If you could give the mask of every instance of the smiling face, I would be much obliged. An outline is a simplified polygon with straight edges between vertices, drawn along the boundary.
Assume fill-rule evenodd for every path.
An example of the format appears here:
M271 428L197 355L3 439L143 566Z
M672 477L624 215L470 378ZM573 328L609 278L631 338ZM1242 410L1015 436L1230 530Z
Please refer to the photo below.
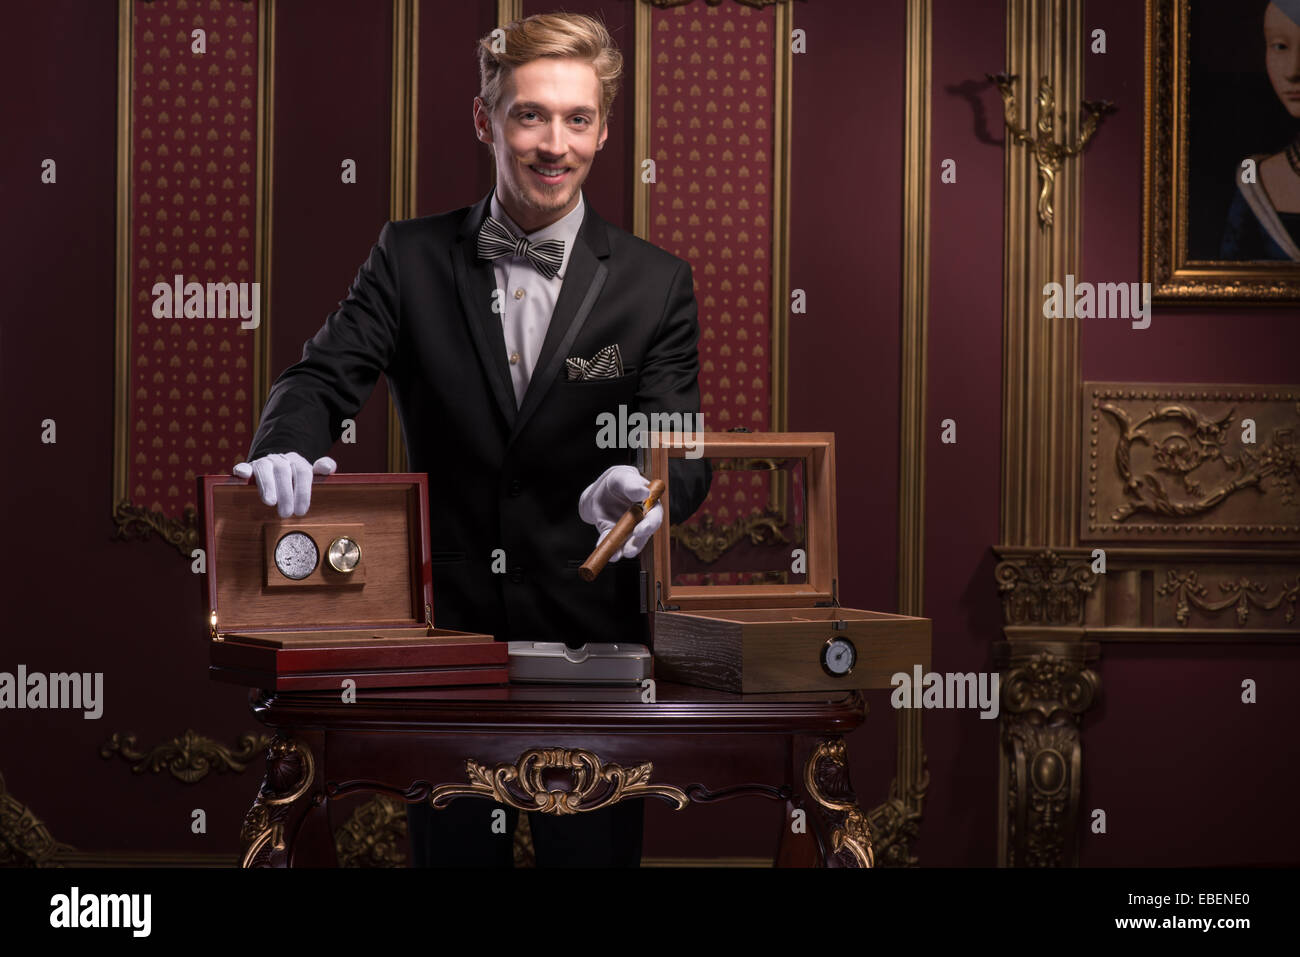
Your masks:
M590 170L596 152L603 146L608 132L599 115L600 85L594 68L583 60L543 57L517 67L505 77L499 104L490 114L480 97L474 99L474 121L478 138L491 145L495 157L498 200L513 220L528 234L555 222L576 208L580 189Z
M1300 118L1300 26L1271 2L1265 10L1264 27L1266 46L1266 70L1275 91L1283 105L1292 117Z

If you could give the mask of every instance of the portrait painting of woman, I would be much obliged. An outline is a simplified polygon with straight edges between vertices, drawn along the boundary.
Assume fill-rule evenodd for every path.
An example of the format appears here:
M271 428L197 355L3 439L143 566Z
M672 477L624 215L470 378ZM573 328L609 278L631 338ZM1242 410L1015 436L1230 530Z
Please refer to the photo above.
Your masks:
M1226 300L1289 304L1300 301L1300 0L1147 0L1146 167L1144 173L1144 279L1152 283L1155 302L1213 303Z
M1231 202L1218 257L1227 260L1287 260L1300 263L1300 137L1299 133L1273 153L1259 153L1243 158L1236 176L1236 193ZM1266 6L1263 19L1263 59L1272 90L1286 113L1300 126L1300 0L1274 0ZM1246 170L1255 170L1256 176L1243 175Z

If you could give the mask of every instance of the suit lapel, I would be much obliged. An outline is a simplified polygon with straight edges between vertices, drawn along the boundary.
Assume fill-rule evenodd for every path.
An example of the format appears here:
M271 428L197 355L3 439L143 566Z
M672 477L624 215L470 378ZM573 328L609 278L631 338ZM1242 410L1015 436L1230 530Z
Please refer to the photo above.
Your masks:
M491 192L472 208L462 224L452 255L457 289L463 313L486 377L507 424L513 428L517 414L516 401L508 367L501 318L491 308L495 277L492 260L480 260L477 255L477 233L487 214Z
M609 249L605 223L584 199L585 208L582 225L575 240L557 301L532 375L514 421L511 439L518 435L550 389L601 291L609 271L602 260L608 257Z

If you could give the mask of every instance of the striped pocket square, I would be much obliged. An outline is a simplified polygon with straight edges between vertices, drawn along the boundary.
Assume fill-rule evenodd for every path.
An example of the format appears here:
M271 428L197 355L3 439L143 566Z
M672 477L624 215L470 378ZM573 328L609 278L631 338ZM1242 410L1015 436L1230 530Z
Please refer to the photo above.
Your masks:
M572 381L611 378L622 376L624 372L618 344L612 344L597 351L591 359L584 359L577 357L566 358L566 380Z

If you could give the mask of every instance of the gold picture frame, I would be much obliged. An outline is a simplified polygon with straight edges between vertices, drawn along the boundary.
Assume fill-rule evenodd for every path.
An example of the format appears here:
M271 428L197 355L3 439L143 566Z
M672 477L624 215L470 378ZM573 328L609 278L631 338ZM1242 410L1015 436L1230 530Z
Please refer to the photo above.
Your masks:
M1218 12L1209 6L1193 10L1194 0L1146 0L1145 125L1143 209L1143 280L1152 284L1152 297L1155 302L1193 304L1219 304L1226 300L1254 304L1294 303L1300 299L1300 261L1214 258L1205 256L1205 243L1200 240L1200 250L1189 249L1191 202L1188 189L1194 176L1192 168L1193 150L1188 136L1197 112L1190 100L1196 46L1192 27L1199 17L1203 23ZM1259 62L1263 74L1263 39L1261 35Z

